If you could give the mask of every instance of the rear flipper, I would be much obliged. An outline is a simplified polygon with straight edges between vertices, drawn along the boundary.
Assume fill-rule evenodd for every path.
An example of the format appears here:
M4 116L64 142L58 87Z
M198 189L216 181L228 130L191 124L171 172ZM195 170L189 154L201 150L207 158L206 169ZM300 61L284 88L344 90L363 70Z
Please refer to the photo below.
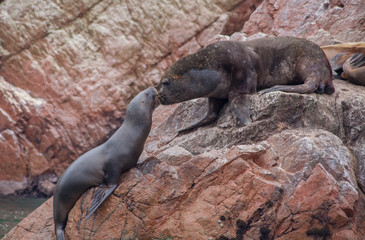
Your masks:
M235 98L230 99L230 101L233 106L234 112L235 110L236 115L240 121L240 122L246 126L252 123L251 115L252 115L251 109L251 105L250 96L247 94L242 94L240 95L233 97Z
M93 197L95 197L91 206L88 210L89 213L87 214L86 219L88 219L97 209L110 194L114 191L117 186L117 184L112 184L114 185L100 185Z
M64 230L65 228L61 226L56 226L55 230L56 234L56 239L59 240L65 240L65 232Z
M180 129L178 129L178 132L184 131L186 130L195 128L212 122L216 120L218 116L220 111L223 106L227 101L226 99L220 99L212 98L208 98L208 109L207 113L202 117L204 118L199 119L188 125Z
M310 93L314 92L317 88L318 87L314 84L310 83L303 83L305 84L295 85L277 85L270 88L264 89L259 92L260 93L264 94L265 93L277 91L289 92L294 93Z

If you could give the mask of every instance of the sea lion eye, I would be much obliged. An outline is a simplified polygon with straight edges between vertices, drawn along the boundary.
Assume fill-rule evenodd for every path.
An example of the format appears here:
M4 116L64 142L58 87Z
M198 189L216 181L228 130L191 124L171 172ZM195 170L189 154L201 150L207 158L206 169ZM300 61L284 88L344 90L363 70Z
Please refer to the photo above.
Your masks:
M180 77L177 75L173 75L172 78L174 79L178 79Z

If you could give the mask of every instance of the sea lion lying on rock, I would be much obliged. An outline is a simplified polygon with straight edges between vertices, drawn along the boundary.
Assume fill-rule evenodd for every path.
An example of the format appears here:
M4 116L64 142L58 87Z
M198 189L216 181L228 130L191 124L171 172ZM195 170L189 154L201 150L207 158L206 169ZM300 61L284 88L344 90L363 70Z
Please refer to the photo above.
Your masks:
M179 130L180 131L197 127L215 121L223 105L228 101L232 104L239 119L245 125L251 122L250 115L250 105L246 95L260 91L264 93L275 91L282 91L296 93L310 93L314 92L332 94L335 90L332 80L332 71L325 54L319 46L307 40L291 37L269 37L248 41L222 41L211 44L197 52L182 58L166 70L159 84L155 87L157 91L162 104L171 104L202 97L208 97L208 111L201 119Z
M348 80L352 83L360 85L365 86L365 55L362 53L356 53L346 60L342 67L343 71L341 75L342 78Z
M150 132L152 121L152 113L155 107L156 94L155 89L150 87L137 95L130 103L128 107L125 119L121 127L103 144L85 153L76 160L68 167L59 180L54 193L53 206L55 229L57 240L61 240L65 239L64 232L67 222L69 212L73 207L77 201L89 188L99 186L94 197L92 205L86 218L88 218L114 190L117 187L121 174L136 166L139 157L143 150L145 142Z
M345 80L348 80L352 83L360 85L365 86L365 42L356 42L352 43L347 43L324 46L322 47L327 57L334 72L335 78L341 78Z

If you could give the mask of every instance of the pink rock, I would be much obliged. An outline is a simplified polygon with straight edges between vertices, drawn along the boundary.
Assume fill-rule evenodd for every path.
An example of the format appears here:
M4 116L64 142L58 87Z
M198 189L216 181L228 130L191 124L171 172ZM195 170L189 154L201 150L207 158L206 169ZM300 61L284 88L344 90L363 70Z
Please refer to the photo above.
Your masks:
M36 1L20 2L9 0L0 2L0 138L7 147L1 150L1 160L0 181L29 179L29 183L48 172L53 172L60 175L69 164L84 152L106 140L109 135L121 125L128 102L141 90L158 82L164 69L181 57L199 50L213 35L221 33L228 26L235 29L243 24L238 16L230 18L221 18L222 15L242 13L247 5L246 18L251 13L261 0L227 2L221 5L221 1L188 3L182 1L153 4L142 2L137 6L133 3L124 3L105 1L62 2L54 1L43 5ZM7 138L7 131L12 132L14 139Z
M287 1L283 0L274 1L270 0L264 2L258 7L245 24L241 31L249 35L261 32L271 35L282 36L294 36L304 38L311 38L317 43L323 45L329 44L341 41L344 42L350 42L363 41L365 38L365 34L363 14L365 7L362 0L348 1L335 0L327 2L307 0L299 2L294 0ZM319 34L326 37L319 38ZM322 33L328 33L327 35Z
M252 96L253 123L249 126L241 126L235 122L235 116L228 105L222 112L217 122L185 133L177 134L175 128L183 110L195 109L205 101L193 101L175 106L159 106L154 113L154 127L146 144L145 151L139 165L122 176L120 184L116 190L89 220L85 219L86 212L92 201L93 189L83 195L71 212L66 230L68 239L78 239L86 237L90 239L130 238L150 239L155 238L190 239L217 239L221 237L251 239L259 239L265 237L276 239L302 239L319 236L360 239L365 230L362 224L365 220L363 213L365 198L359 190L354 172L353 156L342 140L333 133L342 134L335 126L340 126L345 120L329 120L336 116L342 115L344 119L348 118L341 107L333 110L334 105L348 103L354 98L365 99L365 89L355 87L348 83L336 81L337 97L314 94L303 95L275 92L260 97ZM53 234L52 219L38 215L51 211L52 205L47 203L19 225L38 220L40 228L16 228L7 234L5 239L35 239L41 234ZM293 113L296 117L295 121L288 120ZM190 119L196 116L193 112L189 112ZM322 117L315 118L313 112ZM168 138L163 134L171 132ZM192 108L185 108L189 103ZM18 238L21 233L24 237Z

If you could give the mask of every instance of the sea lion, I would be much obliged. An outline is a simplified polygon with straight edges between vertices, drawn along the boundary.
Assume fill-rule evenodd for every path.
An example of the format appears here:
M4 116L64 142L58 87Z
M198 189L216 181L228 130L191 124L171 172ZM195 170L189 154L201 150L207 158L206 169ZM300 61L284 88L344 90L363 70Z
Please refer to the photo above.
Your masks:
M321 46L322 49L325 53L328 59L332 59L333 58L337 55L341 53L350 53L351 55L356 53L361 52L364 54L365 54L365 42L351 42L347 43L344 43L331 45Z
M332 45L323 46L321 47L325 53L329 61L333 71L334 77L340 79L347 79L351 82L357 84L365 86L365 79L364 57L361 60L361 56L364 56L365 56L365 42L353 42L349 43L345 43ZM352 58L356 53L356 59ZM346 67L346 72L344 71Z
M146 139L150 132L152 121L152 113L155 107L156 94L155 89L150 87L137 95L130 103L128 107L125 119L122 125L106 142L92 149L81 156L68 167L59 180L55 189L53 203L53 210L55 229L57 240L61 240L65 239L64 232L67 222L69 212L83 193L92 187L99 186L94 197L92 205L86 218L88 218L114 190L117 187L121 174L136 166L139 157L143 150Z
M243 42L231 41L222 41L211 44L197 52L179 60L166 70L159 83L156 87L161 103L167 105L201 97L208 97L208 110L204 117L177 131L189 129L214 121L217 117L222 107L227 100L231 103L240 121L246 125L250 123L250 105L247 96L258 91L265 93L273 91L281 91L297 93L310 93L314 92L332 94L335 90L332 80L332 71L326 56L320 47L314 43L307 40L291 37L269 37Z
M356 53L346 60L342 67L343 71L341 75L342 78L348 80L352 83L359 85L365 86L365 55L362 53Z

